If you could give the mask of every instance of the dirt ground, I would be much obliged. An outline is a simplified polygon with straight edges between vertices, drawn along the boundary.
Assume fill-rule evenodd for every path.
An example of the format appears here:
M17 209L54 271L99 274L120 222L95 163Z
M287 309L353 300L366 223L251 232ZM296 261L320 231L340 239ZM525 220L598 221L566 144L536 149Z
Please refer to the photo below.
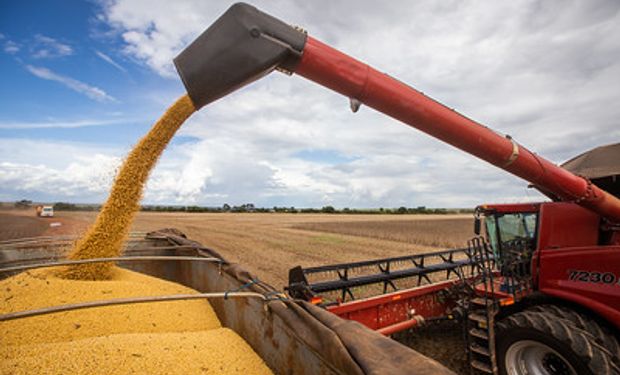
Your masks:
M288 270L298 264L305 267L366 260L434 251L445 248L446 242L463 247L472 234L473 220L471 215L336 215L314 214L283 214L173 213L140 212L134 222L133 230L143 232L164 228L177 228L193 239L219 252L230 261L239 263L264 281L278 288L282 288L287 284ZM41 235L61 235L82 233L94 220L96 212L56 212L54 218L36 218L34 211L0 210L0 240ZM415 333L398 334L397 340L441 362L459 373L465 373L466 366L460 329L443 326L433 326Z
M82 232L94 218L94 213L87 217L82 217L74 218L72 213L62 213L58 214L54 217L36 217L34 209L30 210L0 210L0 241L14 239L30 237L43 236L76 235Z

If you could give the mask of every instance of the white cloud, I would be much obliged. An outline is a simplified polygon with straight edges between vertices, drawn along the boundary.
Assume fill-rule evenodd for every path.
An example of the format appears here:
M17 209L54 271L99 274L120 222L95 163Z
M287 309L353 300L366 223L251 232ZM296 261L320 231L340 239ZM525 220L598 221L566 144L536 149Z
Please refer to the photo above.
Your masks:
M104 120L96 119L84 119L80 120L58 120L43 122L0 122L0 129L12 129L16 130L33 129L51 129L56 128L60 129L89 127L96 126L102 126L120 124L129 122L131 120L125 119Z
M163 76L173 77L175 73L172 63L172 58L190 41L200 33L209 22L226 8L226 3L197 1L191 2L183 1L174 3L174 10L170 12L170 3L165 1L136 0L128 2L111 2L105 4L105 12L102 18L119 30L125 43L125 52L143 61L150 67Z
M9 54L13 55L20 51L21 45L11 40L7 40L4 44L4 51Z
M122 66L116 62L110 57L102 52L97 50L95 50L95 54L100 58L122 72L127 73L127 70Z
M116 168L120 163L120 157L111 154L112 150L90 145L66 142L40 141L21 139L6 139L0 139L0 193L5 196L12 196L14 200L25 195L56 200L91 201L102 200L110 186Z
M26 65L26 69L32 74L42 79L58 82L67 87L94 100L101 102L114 102L118 100L108 94L103 90L95 86L93 86L72 78L58 74L44 67L38 67L30 65Z
M53 38L40 34L36 34L33 39L30 46L31 56L36 59L55 58L69 56L73 54L74 52L73 48L69 45L61 42Z
M25 193L37 193L52 194L58 197L73 198L84 196L101 195L110 186L111 178L110 167L117 163L117 160L98 154L91 157L82 159L78 158L64 169L53 169L43 165L18 164L7 162L0 162L0 183L15 190Z

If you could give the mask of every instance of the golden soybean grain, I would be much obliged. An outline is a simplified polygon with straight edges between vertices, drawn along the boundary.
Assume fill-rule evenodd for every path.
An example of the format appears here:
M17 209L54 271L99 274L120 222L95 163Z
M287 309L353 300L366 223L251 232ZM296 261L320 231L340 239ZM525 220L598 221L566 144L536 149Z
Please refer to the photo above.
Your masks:
M175 102L131 151L117 175L109 196L96 219L95 223L77 243L69 255L69 259L86 259L119 256L136 212L139 210L143 189L151 170L155 165L159 157L177 130L183 123L195 110L194 106L189 97L185 94ZM63 273L63 277L72 279L91 280L100 280L110 278L112 265L108 263L99 263L68 267Z
M0 323L0 346L58 342L112 334L132 333L182 332L208 330L222 326L207 300L187 300L166 302L148 303L92 308L12 320ZM198 292L182 285L120 268L114 267L111 271L112 276L111 280L88 281L63 279L55 275L54 269L40 269L26 272L0 281L0 288L4 302L0 307L1 314L73 303L131 297L173 294L193 294Z
M246 374L268 375L273 374L262 360L242 338L229 329L223 328L207 300L192 300L111 306L71 311L0 322L0 374L125 374L129 373L152 374ZM0 281L0 314L61 304L137 296L153 296L165 294L198 293L181 285L124 269L114 267L110 270L111 278L107 280L68 280L59 277L53 268L25 272Z
M77 340L76 341L11 348L12 352L11 359L3 361L0 373L13 374L139 374L210 374L273 375L262 361L242 339L232 331L226 328L213 329L215 330L181 333L133 334L121 334Z

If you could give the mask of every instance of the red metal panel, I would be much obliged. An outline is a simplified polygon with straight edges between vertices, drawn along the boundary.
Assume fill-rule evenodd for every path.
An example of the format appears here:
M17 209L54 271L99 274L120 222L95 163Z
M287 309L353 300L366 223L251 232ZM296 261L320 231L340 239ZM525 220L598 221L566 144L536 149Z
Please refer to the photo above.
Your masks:
M604 247L583 247L579 248L544 250L540 252L539 289L543 293L576 303L598 313L620 329L620 246L606 246Z
M445 316L454 305L453 301L447 301L441 298L437 293L454 285L458 281L446 281L443 282L364 299L351 301L339 305L327 307L327 310L345 319L357 321L374 330L395 325L389 329L389 334L394 333L394 329L408 329L408 324L399 324L410 320L415 316L420 316L426 319Z
M515 204L485 204L478 207L485 211L492 210L501 213L534 213L539 211L540 203L519 203Z
M437 102L403 83L308 36L301 60L296 69L296 73L351 98L355 99L373 108L486 161L556 194L566 200L579 200L581 205L592 209L613 221L620 222L620 200L607 193L583 179L557 166L482 125Z
M584 208L572 203L561 203L556 202L541 204L539 220L538 249L542 250L573 247L594 246L598 244L600 217L592 212Z
M620 245L620 231L615 231L611 236L611 238L609 242L610 245Z

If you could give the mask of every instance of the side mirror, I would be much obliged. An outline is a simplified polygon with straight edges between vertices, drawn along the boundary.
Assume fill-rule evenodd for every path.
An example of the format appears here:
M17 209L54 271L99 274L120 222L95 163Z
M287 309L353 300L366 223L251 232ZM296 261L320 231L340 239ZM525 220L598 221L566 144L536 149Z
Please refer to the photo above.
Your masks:
M480 217L476 216L474 222L474 232L476 235L480 235L481 231L481 221Z

